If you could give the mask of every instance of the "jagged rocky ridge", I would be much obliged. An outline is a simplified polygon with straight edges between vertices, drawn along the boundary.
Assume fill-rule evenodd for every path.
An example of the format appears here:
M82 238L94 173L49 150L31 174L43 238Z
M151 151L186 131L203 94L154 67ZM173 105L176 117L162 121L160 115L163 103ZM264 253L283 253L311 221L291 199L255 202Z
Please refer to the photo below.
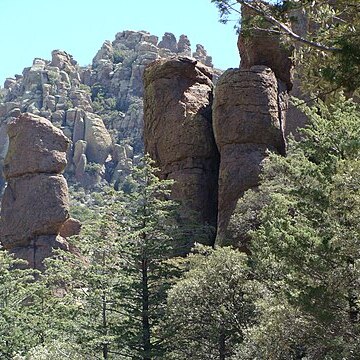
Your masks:
M142 101L143 89L142 79L144 68L154 60L182 55L191 56L211 67L211 59L202 45L198 44L195 53L191 51L190 42L186 35L181 35L178 41L172 33L165 33L161 40L156 36L144 31L124 31L117 34L114 41L105 41L93 60L91 65L86 67L79 66L72 56L64 51L54 50L50 61L36 58L31 67L24 69L21 75L6 79L3 91L3 102L0 102L0 167L1 169L8 147L7 127L9 122L25 112L44 117L61 129L71 142L67 155L68 164L65 170L67 180L80 182L84 186L93 186L104 180L115 185L127 174L132 163L138 159L137 155L143 151L142 133L143 123L143 105ZM0 176L0 183L4 185L4 178Z

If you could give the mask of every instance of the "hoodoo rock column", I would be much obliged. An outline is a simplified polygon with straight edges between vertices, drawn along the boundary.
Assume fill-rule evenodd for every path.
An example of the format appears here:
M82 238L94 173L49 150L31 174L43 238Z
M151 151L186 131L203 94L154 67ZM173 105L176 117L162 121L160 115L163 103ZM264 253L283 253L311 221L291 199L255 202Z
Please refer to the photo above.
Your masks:
M62 173L66 165L66 153L69 141L62 131L54 126L47 119L25 113L8 124L9 148L4 163L4 172L7 184L2 201L0 228L0 239L2 246L19 258L27 260L31 268L43 269L43 259L51 255L53 248L68 249L67 241L58 234L67 228L66 237L75 234L69 230L68 222L78 234L79 228L79 221L69 218L69 204L67 183Z
M249 69L229 69L220 77L215 90L215 98L213 107L214 130L216 142L220 152L219 189L218 225L216 244L221 245L226 245L226 230L231 216L238 200L245 191L258 185L261 166L269 151L285 152L285 142L283 134L284 116L287 98L285 89L281 82L277 80L272 70L264 66L254 66Z
M197 213L200 222L216 226L217 210L217 186L219 159L218 152L213 136L211 107L213 86L209 69L194 59L185 57L181 57L168 60L158 60L148 66L145 71L144 78L144 133L145 149L156 162L157 166L161 169L161 177L168 179L174 179L175 183L172 193L172 197ZM208 239L208 244L212 243L214 239Z

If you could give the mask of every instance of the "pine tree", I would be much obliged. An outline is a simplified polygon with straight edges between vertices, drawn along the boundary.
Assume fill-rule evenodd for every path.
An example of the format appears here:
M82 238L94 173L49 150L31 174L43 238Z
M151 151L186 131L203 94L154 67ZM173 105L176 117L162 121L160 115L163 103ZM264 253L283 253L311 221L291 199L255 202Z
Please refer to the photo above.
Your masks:
M174 262L168 261L176 251L177 244L181 243L182 232L177 223L177 205L169 198L172 182L167 180L159 180L150 158L145 156L141 165L133 170L128 185L129 191L124 194L123 204L125 211L118 228L121 249L125 262L122 272L128 281L121 284L118 290L121 294L122 306L126 320L119 324L122 342L122 347L128 351L128 356L134 359L161 359L165 350L162 328L165 314L166 296L168 291L178 272L177 267Z
M180 360L191 359L197 360L208 359L217 359L222 360L229 359L234 353L235 346L242 341L244 329L251 323L253 316L253 304L251 284L249 280L250 273L246 255L237 250L226 247L215 250L204 246L196 246L193 253L187 258L188 270L181 279L170 291L168 301L169 349L166 359Z
M29 316L29 308L28 304L32 299L34 279L36 272L28 269L24 269L25 261L15 259L4 250L0 248L0 359L12 359L17 354L23 353L38 343L34 331L34 324Z
M60 284L64 289L64 296L56 298L57 308L68 312L67 316L60 312L61 318L69 318L67 325L70 335L67 339L81 345L83 355L90 359L100 357L104 359L160 359L164 351L164 337L163 326L167 292L178 272L176 261L168 261L173 255L183 233L177 223L177 205L169 198L171 182L159 180L155 174L157 170L152 168L152 162L149 157L144 157L139 166L134 168L123 191L108 190L93 201L92 217L84 224L82 234L72 245L78 250L75 254L60 252L58 257L48 261L49 268L45 276L49 284L55 288Z

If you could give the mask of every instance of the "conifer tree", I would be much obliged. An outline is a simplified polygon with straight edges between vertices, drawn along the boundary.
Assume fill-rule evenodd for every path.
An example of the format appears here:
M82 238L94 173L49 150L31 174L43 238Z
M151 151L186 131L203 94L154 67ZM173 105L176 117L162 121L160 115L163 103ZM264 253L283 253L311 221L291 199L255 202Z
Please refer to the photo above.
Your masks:
M275 359L356 359L360 351L360 207L360 114L358 106L343 97L340 102L328 107L321 103L317 107L305 109L310 118L310 124L303 132L303 140L290 143L287 158L272 154L265 168L262 183L257 193L249 192L239 203L238 210L231 222L241 224L242 211L248 205L257 211L257 229L250 231L250 251L254 274L254 285L258 290L257 308L260 314L257 325L248 331L244 346L237 356L246 359L270 358ZM252 204L261 199L262 208Z
M171 181L158 180L150 158L146 156L132 172L128 179L123 191L108 190L102 195L97 194L93 207L93 215L85 224L81 236L72 245L79 250L75 254L60 252L58 258L48 261L49 268L45 276L54 285L62 283L65 291L64 296L57 298L58 308L67 309L70 320L67 325L71 334L68 341L74 341L83 348L82 354L87 358L118 359L161 359L164 349L164 334L162 329L164 319L167 292L178 272L176 262L167 260L173 255L182 233L177 224L177 205L169 198Z
M198 360L207 359L222 360L229 359L233 354L237 344L241 342L243 337L243 332L252 321L253 313L253 307L252 290L248 281L250 274L246 255L229 247L214 249L208 247L197 245L187 259L188 270L169 292L168 304L169 350L165 358L170 360L180 360L191 359Z
M34 330L34 324L30 321L29 314L29 308L27 305L31 298L33 291L34 276L36 272L28 269L23 269L25 262L21 260L14 259L6 250L0 249L0 358L5 360L12 359L17 354L21 354L36 344L37 341Z

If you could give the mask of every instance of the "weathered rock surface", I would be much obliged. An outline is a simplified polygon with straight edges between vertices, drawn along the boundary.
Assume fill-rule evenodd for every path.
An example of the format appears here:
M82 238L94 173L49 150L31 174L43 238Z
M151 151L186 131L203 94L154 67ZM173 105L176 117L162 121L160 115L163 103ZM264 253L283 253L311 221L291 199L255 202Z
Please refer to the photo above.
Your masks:
M87 144L86 149L86 154L88 161L100 164L104 164L106 159L110 153L112 146L112 141L110 135L105 127L103 122L101 118L93 114L88 113L85 118L85 140Z
M41 269L43 259L51 255L53 248L67 248L66 241L59 236L60 231L69 219L69 210L68 187L65 179L61 173L66 165L66 151L70 142L65 135L48 120L31 114L25 113L8 124L9 148L4 163L7 185L2 200L0 226L0 240L4 248L13 253L18 257L29 260L29 266Z
M172 196L197 213L201 222L216 226L218 159L218 152L213 138L211 107L212 103L212 91L213 87L210 69L191 58L181 57L169 60L158 60L147 67L144 76L145 93L144 98L144 133L145 149L156 162L160 169L162 177L175 180ZM214 239L208 239L210 244Z
M6 178L9 179L26 174L43 173L60 173L65 169L66 163L66 152L70 142L60 129L56 128L47 120L43 118L29 114L25 114L8 125L8 135L11 146L8 150L4 164L4 173Z
M2 201L1 222L1 240L4 247L9 248L20 245L24 246L28 244L29 240L40 235L57 235L60 229L69 216L68 190L65 178L59 174L53 174L40 173L36 174L25 175L9 179Z
M269 150L284 153L285 149L285 143L283 133L284 123L284 110L286 106L286 91L283 91L274 74L269 68L262 66L255 66L249 69L229 69L221 76L217 84L213 109L214 132L217 146L220 152L219 191L218 218L217 243L221 245L225 244L227 225L238 200L246 190L258 185L260 171L262 163L266 157Z
M210 67L213 67L212 61L212 57L208 55L203 45L199 44L196 45L196 50L193 54L193 57L197 60Z
M14 247L9 249L9 253L14 254L14 256L23 260L27 261L27 267L42 270L44 269L43 261L52 254L54 249L59 249L67 251L70 251L69 245L64 238L60 236L52 235L42 235L36 237L32 239L24 246Z
M62 225L59 231L59 233L60 237L65 238L80 234L82 224L81 223L79 220L72 218L68 218Z

